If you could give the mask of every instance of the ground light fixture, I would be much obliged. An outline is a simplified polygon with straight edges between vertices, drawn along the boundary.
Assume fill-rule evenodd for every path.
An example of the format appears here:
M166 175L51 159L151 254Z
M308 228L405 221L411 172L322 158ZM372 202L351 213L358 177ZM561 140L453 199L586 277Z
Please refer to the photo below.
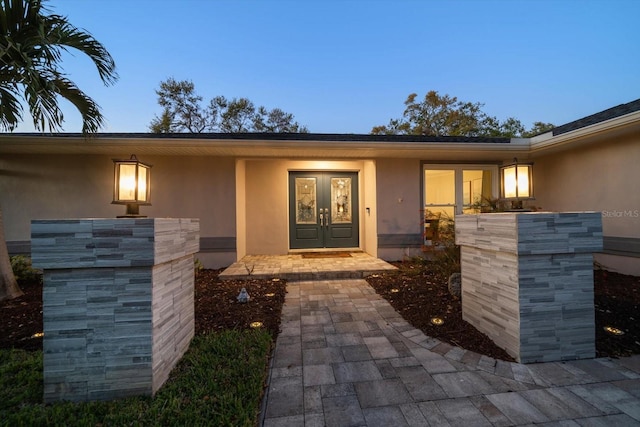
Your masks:
M612 326L605 326L603 329L608 333L612 335L619 336L624 335L624 331Z
M117 218L142 218L147 217L139 214L139 205L151 205L150 200L150 171L151 165L139 161L135 155L131 155L130 159L123 160L113 159L114 165L114 188L112 204L121 204L126 205L126 214Z
M518 162L517 158L514 158L513 163L505 165L500 168L500 199L511 202L511 211L524 211L523 206L523 200L528 200L533 199L533 178L532 171L533 163L522 163Z
M430 319L431 323L436 326L440 326L444 324L444 320L442 318L436 317L434 317Z

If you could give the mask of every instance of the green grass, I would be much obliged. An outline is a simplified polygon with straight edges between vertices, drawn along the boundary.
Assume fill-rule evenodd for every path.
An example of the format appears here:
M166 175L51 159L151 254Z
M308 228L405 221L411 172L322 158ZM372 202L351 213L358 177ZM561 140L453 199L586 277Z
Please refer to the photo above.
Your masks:
M0 350L0 426L94 426L98 425L167 426L202 426L206 425L227 426L255 426L258 419L262 395L267 373L267 365L272 342L269 332L262 330L245 331L226 331L196 337L184 357L173 371L169 379L153 398L147 397L126 398L107 402L72 403L63 402L47 405L42 404L43 387L42 378L42 353L17 350Z

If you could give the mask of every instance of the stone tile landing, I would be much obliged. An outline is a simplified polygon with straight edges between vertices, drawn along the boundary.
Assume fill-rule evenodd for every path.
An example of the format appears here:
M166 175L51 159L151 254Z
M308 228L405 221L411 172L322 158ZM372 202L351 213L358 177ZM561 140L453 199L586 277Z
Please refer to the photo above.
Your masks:
M254 278L265 279L277 277L291 281L298 280L354 279L367 277L369 275L397 269L393 265L363 252L351 252L349 257L342 256L318 258L305 258L302 253L283 255L248 255L233 264L220 274L220 279L225 280Z

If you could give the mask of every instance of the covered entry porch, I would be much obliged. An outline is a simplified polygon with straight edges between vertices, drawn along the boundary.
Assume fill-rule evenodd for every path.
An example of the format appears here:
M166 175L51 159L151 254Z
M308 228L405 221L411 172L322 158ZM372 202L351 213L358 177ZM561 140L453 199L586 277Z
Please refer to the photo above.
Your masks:
M364 252L377 258L376 165L375 160L330 160L264 159L236 159L236 178L235 182L236 196L236 262L249 255L285 255L300 249L313 250L338 249ZM309 195L301 190L307 183L309 188ZM300 207L308 206L307 211L300 213ZM342 198L347 199L347 204L338 204ZM335 189L344 181L344 188Z

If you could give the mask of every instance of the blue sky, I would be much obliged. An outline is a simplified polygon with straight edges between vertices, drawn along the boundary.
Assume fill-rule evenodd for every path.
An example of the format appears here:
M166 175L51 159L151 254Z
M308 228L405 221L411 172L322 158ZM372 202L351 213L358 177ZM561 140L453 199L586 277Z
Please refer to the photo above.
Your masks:
M106 46L116 61L120 80L112 87L103 87L91 62L80 55L66 55L63 66L70 78L99 103L108 123L103 132L146 132L153 117L161 112L155 92L160 82L169 78L193 81L197 92L207 100L215 96L245 97L270 109L277 107L294 114L297 121L318 133L369 133L372 127L402 116L405 98L414 91L421 98L429 90L484 104L483 111L502 120L513 115L529 127L536 120L559 125L640 97L640 1L630 0L431 0L233 0L50 0L49 6L78 26L87 30ZM78 113L65 104L65 132L79 132L82 126ZM33 131L27 111L19 132Z

